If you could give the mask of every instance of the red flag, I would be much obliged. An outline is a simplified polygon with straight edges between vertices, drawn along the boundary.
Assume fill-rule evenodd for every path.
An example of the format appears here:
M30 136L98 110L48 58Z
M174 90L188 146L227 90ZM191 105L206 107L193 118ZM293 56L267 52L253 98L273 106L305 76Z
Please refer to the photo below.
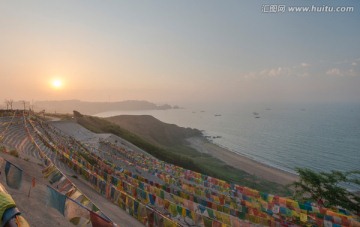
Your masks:
M92 226L101 227L112 227L114 226L111 222L106 220L100 216L96 213L95 213L92 211L90 211L90 218L92 225Z

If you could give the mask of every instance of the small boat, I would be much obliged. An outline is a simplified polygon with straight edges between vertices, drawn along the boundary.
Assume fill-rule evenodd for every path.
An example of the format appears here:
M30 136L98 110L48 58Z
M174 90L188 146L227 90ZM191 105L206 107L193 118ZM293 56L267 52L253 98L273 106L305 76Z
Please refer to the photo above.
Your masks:
M217 114L213 115L216 117L223 116L221 114Z

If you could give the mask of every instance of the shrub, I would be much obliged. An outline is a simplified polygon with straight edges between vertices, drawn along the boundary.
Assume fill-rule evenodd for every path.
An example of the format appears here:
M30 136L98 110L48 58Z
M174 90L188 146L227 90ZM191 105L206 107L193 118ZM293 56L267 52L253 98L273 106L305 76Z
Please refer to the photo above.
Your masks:
M4 146L0 146L0 152L6 152L6 148Z
M17 150L14 149L10 151L9 154L15 157L19 157L19 154Z

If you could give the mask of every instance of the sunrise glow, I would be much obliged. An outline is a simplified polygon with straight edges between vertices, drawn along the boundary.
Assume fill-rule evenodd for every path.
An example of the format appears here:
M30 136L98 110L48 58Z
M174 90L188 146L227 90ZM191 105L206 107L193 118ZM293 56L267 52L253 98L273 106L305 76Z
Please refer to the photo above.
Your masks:
M62 87L63 85L62 81L58 79L56 79L52 81L52 87L56 89L58 89Z

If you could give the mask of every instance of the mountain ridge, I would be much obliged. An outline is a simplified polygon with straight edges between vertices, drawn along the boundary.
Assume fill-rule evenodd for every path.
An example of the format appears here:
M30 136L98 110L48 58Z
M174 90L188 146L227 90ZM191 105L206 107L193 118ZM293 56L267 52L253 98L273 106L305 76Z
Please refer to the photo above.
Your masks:
M75 109L82 113L89 115L95 114L108 111L114 111L121 110L125 111L148 110L165 110L175 108L179 108L176 106L172 107L171 105L167 104L159 105L143 100L129 100L114 102L91 102L76 100L61 100L59 101L36 101L33 106L35 111L40 111L45 110L45 112L54 113L72 113Z

